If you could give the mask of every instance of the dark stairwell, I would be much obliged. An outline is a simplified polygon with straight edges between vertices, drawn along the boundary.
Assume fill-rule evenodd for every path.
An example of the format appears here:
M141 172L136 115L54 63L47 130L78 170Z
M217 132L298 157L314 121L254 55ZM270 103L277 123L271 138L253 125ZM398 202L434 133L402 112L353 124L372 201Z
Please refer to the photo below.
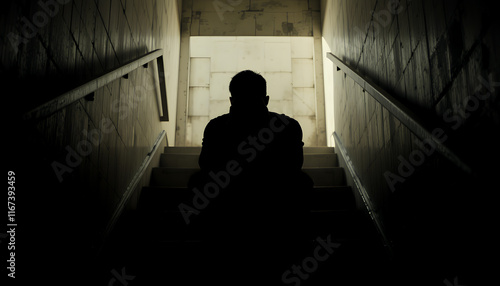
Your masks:
M211 203L198 214L190 216L192 223L187 225L179 207L182 202L192 206L195 193L187 187L189 177L198 170L198 159L201 147L166 147L161 157L160 167L153 170L150 186L142 189L137 211L127 213L115 230L101 261L106 261L103 268L104 282L108 279L107 270L115 268L122 264L127 266L127 273L136 275L131 285L150 285L160 282L170 285L199 285L221 280L230 282L222 285L362 285L369 283L388 283L391 278L378 271L387 266L389 255L369 217L365 212L356 209L353 192L345 183L344 169L338 167L338 159L333 147L304 147L304 171L314 180L314 189L310 196L310 201L303 203L308 205L308 228L297 225L295 232L298 237L305 232L306 247L297 244L286 250L291 258L273 267L270 279L261 279L265 262L281 245L270 246L271 251L258 258L248 254L246 249L252 249L252 240L243 239L236 234L223 237L221 242L214 242L203 240L207 233L221 230L207 227L210 223L200 225L194 222L206 212L218 212L217 197L210 199ZM228 253L211 251L218 243L236 246ZM319 240L333 244L318 251ZM257 203L251 212L244 214L250 218L260 209ZM231 213L223 213L223 217L235 215ZM378 258L376 265L371 261L374 257ZM235 225L223 225L230 229Z
M466 173L437 151L428 156L418 137L341 69L332 66L334 92L327 95L335 112L335 130L369 196L374 207L369 215L377 214L391 245L393 256L389 261L373 222L364 212L365 206L355 186L342 156L338 156L338 164L343 167L341 187L328 183L315 189L311 207L311 225L319 228L308 233L310 245L290 266L306 263L312 273L286 276L307 285L331 280L336 285L359 285L383 283L387 285L487 285L497 282L497 267L492 261L497 255L497 204L499 145L499 27L495 10L490 2L461 0L379 1L305 1L314 9L289 14L297 21L309 26L311 16L321 14L321 33L332 53L381 87L423 120L428 131L437 130L436 136L473 170ZM32 20L44 10L36 1L7 1L0 13L0 52L6 128L4 154L8 167L16 172L16 213L19 220L16 255L18 282L38 280L53 285L81 284L131 285L155 281L154 285L167 281L203 281L203 276L193 269L212 273L197 258L204 249L197 236L184 237L186 225L177 213L179 201L192 199L192 192L184 186L154 186L161 175L152 179L146 174L141 185L129 200L101 256L97 256L107 224L121 202L130 180L160 132L166 128L168 135L158 147L171 146L177 127L176 122L160 125L156 95L156 74L154 65L133 72L96 92L94 97L83 98L34 125L22 121L23 112L149 51L164 47L170 113L176 109L178 74L188 72L179 66L181 23L198 23L197 27L206 28L203 16L212 14L217 24L219 16L211 11L196 11L182 15L180 1L113 1L44 1L60 4L58 10ZM169 176L170 167L193 166L196 155L169 155L166 149L163 164L171 164L155 171ZM329 234L339 247L324 261L313 263L318 236L325 239ZM67 167L60 181L52 166L55 161ZM225 19L241 19L238 9L224 12ZM148 87L149 95L136 102L141 87ZM4 225L0 231L1 247L6 246ZM198 9L212 9L212 1L201 0L205 5ZM92 152L81 148L88 140L92 145ZM282 27L279 19L277 25L260 25L259 28ZM194 29L193 33L211 33L210 29ZM77 150L88 155L79 159L73 155ZM183 172L168 182L181 182ZM26 20L39 24L31 31ZM264 7L277 14L275 4ZM141 189L140 208L134 209ZM255 266L248 270L249 276L261 267ZM420 160L418 150L425 154L425 163ZM262 1L250 1L262 8ZM177 163L175 156L187 158ZM247 16L261 11L246 11ZM331 157L321 155L319 161ZM319 174L315 178L329 178Z

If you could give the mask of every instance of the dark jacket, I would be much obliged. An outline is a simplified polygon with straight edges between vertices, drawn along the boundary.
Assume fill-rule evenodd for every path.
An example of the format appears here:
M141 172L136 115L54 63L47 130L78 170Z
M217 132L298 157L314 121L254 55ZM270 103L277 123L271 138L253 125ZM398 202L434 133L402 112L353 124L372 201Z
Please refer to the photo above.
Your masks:
M199 161L200 168L205 171L218 171L227 169L228 162L235 160L242 169L241 177L247 179L251 177L253 181L261 182L264 180L268 182L273 179L280 179L284 175L288 177L293 174L300 171L303 163L303 153L302 130L297 121L285 115L267 111L266 107L251 112L241 111L231 106L230 113L218 117L210 121L206 127L204 134L202 150Z
M231 107L230 113L218 117L210 121L206 127L199 162L203 175L196 185L202 193L210 183L212 191L216 183L219 187L220 193L211 197L208 207L197 216L197 222L205 229L204 234L212 250L206 257L217 257L228 263L223 266L216 264L218 269L226 269L225 273L246 271L258 263L262 268L255 278L272 273L279 283L283 272L297 254L301 258L303 254L297 249L307 246L308 213L307 196L312 190L312 180L301 171L303 156L302 130L298 122L287 116L268 111L265 107L248 111ZM213 259L208 264L215 264ZM225 274L215 275L223 277Z

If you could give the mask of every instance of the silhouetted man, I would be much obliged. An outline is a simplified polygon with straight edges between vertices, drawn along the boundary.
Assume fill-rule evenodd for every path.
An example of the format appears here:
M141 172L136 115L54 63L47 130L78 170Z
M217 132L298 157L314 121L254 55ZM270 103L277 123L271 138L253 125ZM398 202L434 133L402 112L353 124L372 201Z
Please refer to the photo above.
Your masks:
M312 180L301 171L303 156L302 129L297 121L285 115L268 111L267 105L269 100L265 78L252 71L246 70L235 75L229 84L231 108L229 112L210 121L205 129L202 149L199 160L203 179L196 184L201 189L210 182L219 186L220 193L213 195L208 206L198 216L206 227L210 238L219 242L229 253L228 260L232 253L236 255L230 264L236 267L243 257L253 264L260 256L259 267L277 267L276 261L286 252L294 252L294 242L301 240L301 233L307 233L304 221L307 213L306 196L312 187ZM277 278L281 278L282 270L276 269Z
M229 85L231 106L229 113L211 120L206 127L203 140L203 146L199 161L200 168L205 171L222 170L227 168L227 161L236 160L241 166L243 172L234 179L239 181L245 179L249 183L276 183L283 184L290 180L291 176L301 171L303 160L303 154L302 129L297 121L285 115L280 115L268 111L267 106L269 98L265 79L260 75L251 71L247 70L239 73L233 77Z

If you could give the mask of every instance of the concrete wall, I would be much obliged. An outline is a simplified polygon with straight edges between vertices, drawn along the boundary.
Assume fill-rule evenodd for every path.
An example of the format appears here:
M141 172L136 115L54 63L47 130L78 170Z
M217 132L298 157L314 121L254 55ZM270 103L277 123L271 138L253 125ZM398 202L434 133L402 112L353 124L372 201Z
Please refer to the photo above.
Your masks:
M191 57L188 119L186 145L201 146L203 132L208 121L216 117L229 112L230 104L229 84L232 77L239 71L249 69L260 73L266 79L270 101L268 107L270 111L286 114L294 118L301 124L303 131L303 139L305 146L318 146L318 136L324 137L324 134L318 135L316 124L316 105L313 51L314 42L312 37L191 37Z
M313 18L319 10L319 1L295 0L281 0L277 1L261 0L240 0L234 1L218 0L214 1L194 0L188 0L183 3L192 6L193 16L190 20L191 26L190 36L313 36Z
M473 168L479 179L464 180L467 176L431 149L422 149L420 140L342 71L334 71L334 93L326 95L328 101L334 101L335 128L347 150L374 204L398 250L410 257L439 257L442 274L462 263L464 268L471 266L467 261L473 251L469 248L460 249L459 245L467 239L471 239L479 228L468 223L469 219L483 222L487 206L479 208L479 193L487 194L497 168L486 162L498 160L498 132L500 125L500 113L497 83L500 79L498 51L500 42L497 35L499 26L486 1L406 1L376 0L366 1L324 0L322 4L323 37L334 54L357 69L409 107L423 120L426 127ZM436 270L439 264L429 263L429 269ZM449 234L453 232L462 234L461 239Z
M13 86L14 90L8 100L8 105L13 112L8 120L13 140L7 155L8 161L18 173L24 190L20 195L24 200L24 216L30 219L24 225L33 236L49 221L61 226L51 235L58 238L57 247L64 248L65 243L80 245L76 249L82 253L72 255L87 255L90 246L97 246L109 219L137 170L162 130L168 129L168 137L173 137L175 124L159 122L158 77L156 63L130 73L127 79L122 78L97 91L93 101L81 100L35 124L21 122L19 115L37 105L148 52L160 48L164 49L164 60L170 118L175 119L180 43L179 1L138 0L134 1L109 0L105 1L40 1L52 6L43 6L34 1L12 1L2 8L0 41L1 77L5 86ZM148 184L147 175L141 184ZM167 145L165 140L160 147ZM41 251L41 247L32 250Z
M176 145L182 146L191 143L186 142L186 138L198 138L203 135L198 131L194 134L185 134L193 130L188 130L189 120L188 111L189 83L191 52L189 37L194 36L302 36L310 37L314 40L312 61L314 67L309 73L314 79L314 103L316 107L314 120L304 118L303 128L307 134L317 133L316 139L308 142L314 145L326 146L324 111L323 78L320 23L319 1L296 0L290 1L286 0L276 1L257 1L243 0L233 1L219 0L213 1L191 0L183 1L181 59L181 63L177 117ZM198 52L206 47L195 47ZM223 58L221 64L228 61ZM286 96L292 96L292 91Z

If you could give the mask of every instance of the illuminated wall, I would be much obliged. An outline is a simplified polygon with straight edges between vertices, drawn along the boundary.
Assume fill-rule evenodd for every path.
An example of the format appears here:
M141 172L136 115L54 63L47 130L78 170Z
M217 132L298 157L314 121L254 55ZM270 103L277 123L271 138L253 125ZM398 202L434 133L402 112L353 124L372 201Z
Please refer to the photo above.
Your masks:
M239 71L250 69L263 75L267 82L270 101L268 106L269 110L279 113L283 113L294 118L301 124L303 131L303 140L306 146L317 146L315 79L313 55L313 37L191 37L191 53L189 79L188 116L186 138L186 145L195 146L201 145L204 128L209 120L229 112L230 104L229 100L230 94L228 88L231 78Z

